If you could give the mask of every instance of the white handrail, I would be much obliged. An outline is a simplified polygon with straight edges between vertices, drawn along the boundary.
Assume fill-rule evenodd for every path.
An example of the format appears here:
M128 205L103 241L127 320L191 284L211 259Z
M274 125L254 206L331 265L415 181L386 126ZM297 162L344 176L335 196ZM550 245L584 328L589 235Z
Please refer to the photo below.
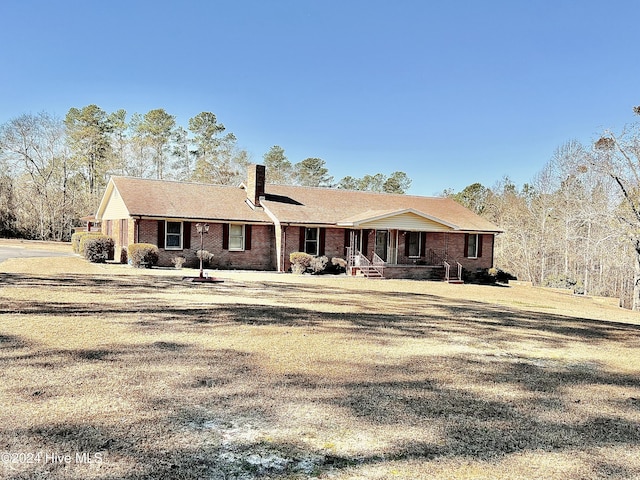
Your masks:
M373 265L375 265L384 266L386 263L382 258L375 253L373 255Z
M449 282L451 278L450 275L451 265L447 261L443 261L443 263L445 270L445 281ZM462 280L462 272L463 268L461 264L460 263L456 261L457 271L457 278L458 280Z

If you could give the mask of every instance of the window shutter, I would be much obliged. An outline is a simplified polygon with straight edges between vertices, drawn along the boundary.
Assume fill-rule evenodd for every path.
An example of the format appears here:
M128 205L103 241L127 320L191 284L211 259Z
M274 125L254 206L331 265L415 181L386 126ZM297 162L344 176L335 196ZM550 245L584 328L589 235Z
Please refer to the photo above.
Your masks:
M223 250L228 250L229 248L229 224L225 223L223 225L223 231L222 246Z
M464 245L464 257L467 258L468 258L469 240L469 233L465 234Z
M324 228L320 228L319 231L319 242L318 255L321 256L325 254L326 233L326 229Z
M165 221L163 220L159 220L158 223L158 237L157 242L158 248L165 248Z
M300 227L299 236L299 250L297 251L304 252L305 250L305 231L306 231L305 227Z
M426 257L426 248L427 232L421 232L420 254L421 257Z
M190 249L191 247L191 222L183 222L183 249Z
M251 250L252 230L252 226L250 225L245 225L245 250Z
M478 258L482 257L483 237L483 235L482 234L478 234L477 237L477 243L478 241L477 250L477 256Z
M409 231L405 231L404 234L405 241L404 243L404 247L405 251L404 252L404 256L409 257L410 241L410 237L411 235Z
M350 235L351 230L347 229L344 229L344 242L345 250L346 252L346 247L349 247L350 239L351 238Z
M363 230L362 231L362 251L361 253L366 256L368 256L368 240L369 230L365 229Z

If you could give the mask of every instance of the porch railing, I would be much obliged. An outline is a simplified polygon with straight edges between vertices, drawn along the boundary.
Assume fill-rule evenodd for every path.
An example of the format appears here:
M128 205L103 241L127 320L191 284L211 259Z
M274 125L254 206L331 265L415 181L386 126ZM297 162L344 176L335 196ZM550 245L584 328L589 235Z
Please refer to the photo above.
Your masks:
M430 265L433 266L438 265L442 265L444 261L444 256L437 253L432 249L430 247L425 253L425 261L426 265Z
M382 276L383 276L384 266L385 268L386 263L384 260L375 253L373 255L372 268Z
M371 276L382 277L386 263L374 252L373 261L370 261L367 257L357 250L347 246L347 253L348 269L351 273L355 267L367 276Z
M443 260L443 264L445 269L445 281L449 282L452 280L451 273L452 265L448 262ZM454 280L462 281L462 266L459 262L455 261L455 267L457 271L457 276L453 278L455 279Z

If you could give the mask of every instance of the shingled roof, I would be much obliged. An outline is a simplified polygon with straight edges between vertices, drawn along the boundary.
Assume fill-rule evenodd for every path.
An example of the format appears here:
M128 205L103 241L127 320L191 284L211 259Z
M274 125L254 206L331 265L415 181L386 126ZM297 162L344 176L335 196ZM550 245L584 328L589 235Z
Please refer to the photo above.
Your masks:
M485 232L501 232L499 228L451 199L443 197L428 197L322 188L316 188L266 184L264 197L260 199L261 205L281 223L288 224L352 226L357 228L359 224L368 220L410 212L444 225L453 230ZM104 205L115 189L132 217L179 218L189 220L213 220L258 223L274 223L262 208L252 208L248 199L245 185L239 187L113 176L97 214L99 219L104 212Z
M111 193L115 189L132 217L147 217L170 218L193 220L212 220L267 223L273 223L261 209L254 210L246 204L246 191L240 187L161 180L142 179L138 178L114 176L109 184L97 215L100 219L103 206Z
M304 223L349 226L371 219L403 213L408 211L448 226L455 230L491 232L501 232L498 227L448 197L427 197L398 194L391 194L335 189L272 185L267 185L264 205L281 223Z

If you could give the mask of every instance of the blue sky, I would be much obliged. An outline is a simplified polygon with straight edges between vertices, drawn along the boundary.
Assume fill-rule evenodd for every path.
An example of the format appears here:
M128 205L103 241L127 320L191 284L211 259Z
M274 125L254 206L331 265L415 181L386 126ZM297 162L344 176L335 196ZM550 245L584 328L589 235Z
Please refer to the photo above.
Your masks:
M634 120L632 106L640 104L637 20L640 16L640 1L497 0L469 1L290 0L182 1L3 0L0 4L0 124L22 114L44 111L63 117L69 109L95 103L108 112L123 108L130 114L162 107L186 127L189 118L202 111L212 111L258 163L272 145L280 145L293 163L308 157L322 158L335 178L404 170L414 181L410 193L433 196L448 187L458 191L476 181L490 187L507 174L518 186L531 180L562 143L574 139L589 143L604 128L619 129Z

